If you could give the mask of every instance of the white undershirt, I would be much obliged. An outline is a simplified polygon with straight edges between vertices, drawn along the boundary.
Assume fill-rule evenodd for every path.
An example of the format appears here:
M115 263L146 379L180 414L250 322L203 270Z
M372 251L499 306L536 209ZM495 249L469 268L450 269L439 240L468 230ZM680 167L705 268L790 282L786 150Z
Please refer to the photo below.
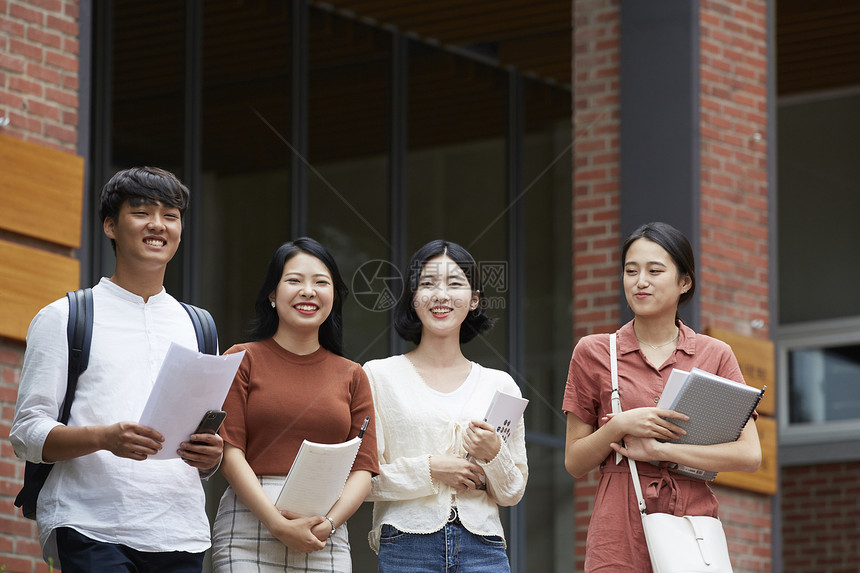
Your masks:
M432 393L437 396L445 407L452 419L459 420L464 407L472 393L479 377L481 367L479 364L472 362L470 372L464 382L452 392L442 392L429 388Z

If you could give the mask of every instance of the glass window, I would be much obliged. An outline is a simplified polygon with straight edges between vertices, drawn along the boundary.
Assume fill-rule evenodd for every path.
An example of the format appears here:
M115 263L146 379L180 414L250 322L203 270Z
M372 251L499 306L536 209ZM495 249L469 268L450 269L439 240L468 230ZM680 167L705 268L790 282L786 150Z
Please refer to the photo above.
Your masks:
M850 318L785 326L780 329L779 359L780 387L787 388L786 392L779 393L781 411L786 413L781 417L780 439L782 444L811 442L845 438L860 433L860 319Z
M102 158L109 171L99 176L108 177L120 169L145 165L161 167L184 179L184 106L185 98L184 53L185 8L183 4L165 0L142 3L131 0L116 0L111 11L113 31L109 65L113 80L110 85L109 158ZM182 261L187 242L183 241L166 273L164 285L175 297L182 297ZM96 244L104 240L99 226L95 231ZM197 207L198 194L192 189L192 209ZM96 204L99 190L106 180L95 182ZM103 252L113 260L113 251L109 248ZM104 268L101 272L110 276L112 269ZM185 227L186 232L189 220L186 216Z
M93 111L109 130L110 143L95 147L99 162L116 168L140 164L160 165L191 181L195 228L186 228L185 254L170 264L166 288L182 297L184 276L194 277L200 304L214 313L222 349L248 339L247 326L268 259L278 245L293 238L292 220L303 216L306 232L331 250L352 293L345 305L345 352L359 363L390 355L390 304L376 279L394 269L388 265L394 232L405 228L406 257L429 240L444 238L465 246L479 262L490 315L499 319L493 331L463 347L467 357L486 366L513 372L531 403L526 414L531 485L521 506L501 509L514 558L525 556L525 571L571 571L573 564L573 486L563 467L564 420L559 405L571 350L571 262L570 89L523 77L515 117L522 117L522 132L514 135L522 153L509 157L511 70L416 40L407 41L406 78L393 78L393 32L342 13L296 3L194 3L202 22L189 22L185 5L163 0L145 3L115 0L110 10L102 6L97 13L112 15L105 38L112 38L109 103ZM292 165L295 157L293 98L298 86L306 86L307 150L299 160L307 168L307 213L293 213ZM375 570L376 559L367 542L372 506L368 502L349 521L355 570ZM293 6L308 9L307 68L293 70ZM403 108L407 116L402 165L392 165L391 112ZM217 476L208 483L210 518L226 482ZM519 213L521 242L511 245L508 230L511 207ZM402 193L407 217L392 224L392 197ZM508 358L512 339L523 346L514 350L525 358L520 372L514 372ZM519 173L522 196L510 203L508 174ZM188 60L190 23L202 30L201 43ZM510 339L512 301L516 301L522 330ZM404 100L394 105L392 83L405 81ZM404 189L391 189L390 174L404 173ZM185 174L186 165L200 170Z
M252 6L229 3L203 3L202 130L200 140L202 171L200 180L202 188L196 191L196 207L202 208L199 257L201 304L212 312L218 324L220 341L223 348L248 340L247 326L254 313L254 303L270 257L278 246L291 238L290 149L286 142L290 141L291 27L288 3L256 3Z
M824 348L800 348L790 351L789 358L790 424L817 424L852 420L860 418L860 344Z
M473 256L486 279L485 290L488 314L499 319L491 332L467 344L463 351L469 359L488 367L508 370L506 330L507 289L506 182L506 127L507 75L504 71L414 41L409 48L408 117L408 144L406 164L407 196L407 258L429 240L444 239L463 245Z
M309 148L308 155L308 234L322 243L332 253L351 293L344 305L344 347L346 356L359 363L389 355L390 306L394 301L381 296L384 286L376 273L389 271L389 233L388 188L389 148L390 34L329 12L311 9L310 14L308 117ZM366 536L372 525L372 504L365 502L349 521L351 553L355 570L376 570L376 556L369 547Z
M523 303L525 372L524 396L530 400L525 417L530 439L528 444L530 468L529 486L522 507L525 512L526 571L571 571L575 568L571 526L573 519L573 484L564 467L564 442L566 423L560 405L572 350L572 242L571 149L572 139L570 91L528 79L523 87L525 133L523 139L522 196L521 203L524 210L525 244L523 292L516 296ZM546 521L557 525L547 527Z
M779 317L782 324L821 320L860 315L860 298L853 296L834 296L832 277L838 277L839 284L852 285L860 282L860 266L852 264L860 237L860 227L855 220L860 208L860 120L860 93L813 94L780 100L778 111L779 247Z
M345 354L351 359L361 363L388 355L389 307L393 301L366 293L380 293L382 283L373 279L378 270L390 268L385 264L389 257L388 171L389 167L389 78L391 37L389 33L326 11L310 10L310 30L308 114L309 149L308 156L308 234L318 240L331 251L351 292L351 296L344 306Z

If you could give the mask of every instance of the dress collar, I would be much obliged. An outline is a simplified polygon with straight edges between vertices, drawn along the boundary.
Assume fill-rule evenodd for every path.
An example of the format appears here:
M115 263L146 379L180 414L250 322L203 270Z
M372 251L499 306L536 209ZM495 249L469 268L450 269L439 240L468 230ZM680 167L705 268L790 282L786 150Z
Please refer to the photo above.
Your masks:
M617 332L619 354L623 354L638 351L640 347L633 328L633 322L632 320L620 328ZM695 331L688 327L680 320L676 320L676 324L679 328L679 339L676 347L676 351L681 351L690 356L695 355L696 345L696 335Z

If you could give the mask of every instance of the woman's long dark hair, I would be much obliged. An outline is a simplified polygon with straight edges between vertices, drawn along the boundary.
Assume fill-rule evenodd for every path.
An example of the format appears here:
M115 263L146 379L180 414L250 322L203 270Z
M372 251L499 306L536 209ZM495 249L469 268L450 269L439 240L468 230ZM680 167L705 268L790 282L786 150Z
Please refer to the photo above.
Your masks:
M334 298L331 312L319 329L319 342L322 347L338 355L343 356L343 329L342 306L349 291L341 276L334 258L321 244L312 238L302 237L290 242L285 243L276 250L269 263L263 283L258 293L255 305L255 318L251 321L251 340L258 341L270 338L277 332L279 321L277 310L271 306L270 295L275 291L283 275L283 270L286 262L299 253L306 253L320 260L326 266L332 277L334 290Z

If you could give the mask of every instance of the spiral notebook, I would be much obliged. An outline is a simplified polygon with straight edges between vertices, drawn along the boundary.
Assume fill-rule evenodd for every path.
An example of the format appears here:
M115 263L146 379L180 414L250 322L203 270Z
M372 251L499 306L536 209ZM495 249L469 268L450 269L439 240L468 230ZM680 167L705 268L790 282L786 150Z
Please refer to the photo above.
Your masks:
M322 444L304 440L275 503L278 510L287 510L303 516L326 515L340 497L362 442L362 437L357 436L346 442L335 444Z
M678 369L672 371L659 401L656 407L674 410L687 415L690 419L686 421L671 419L671 422L686 430L687 434L680 437L672 443L700 445L710 445L736 441L765 392L765 388L759 389L727 379L694 367L689 373ZM718 473L680 465L673 471L708 481L713 480Z

